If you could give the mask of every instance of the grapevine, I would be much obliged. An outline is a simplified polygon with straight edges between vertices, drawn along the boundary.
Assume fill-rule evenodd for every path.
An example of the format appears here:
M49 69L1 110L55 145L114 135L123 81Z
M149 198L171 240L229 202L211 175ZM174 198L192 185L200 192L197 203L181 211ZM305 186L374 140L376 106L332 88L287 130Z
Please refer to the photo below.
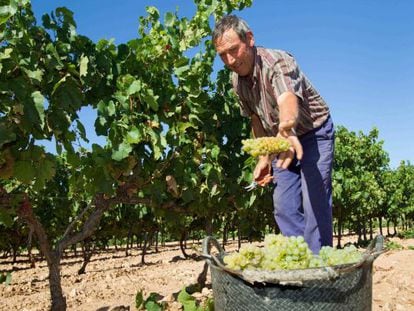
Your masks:
M277 154L289 150L290 144L288 140L283 138L277 137L260 137L258 138L241 140L243 145L242 150L254 157L261 156L259 155Z
M280 234L270 234L265 236L264 247L255 246L250 244L241 247L239 252L232 253L225 256L223 260L227 267L234 270L263 270L270 271L281 270L302 269L347 264L357 262L362 259L362 255L355 246L351 245L342 249L338 249L327 246L322 247L318 255L313 254L308 245L302 236L296 236L286 237Z

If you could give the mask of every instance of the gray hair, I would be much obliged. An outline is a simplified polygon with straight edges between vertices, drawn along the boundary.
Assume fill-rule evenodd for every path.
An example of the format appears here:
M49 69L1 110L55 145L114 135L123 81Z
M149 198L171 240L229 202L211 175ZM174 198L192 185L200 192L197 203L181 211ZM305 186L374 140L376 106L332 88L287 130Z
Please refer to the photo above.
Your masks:
M242 19L237 16L233 15L226 15L220 20L215 24L215 27L213 31L212 38L213 42L214 42L223 35L226 30L232 29L236 32L241 40L244 41L247 39L247 33L251 31L250 28L246 22Z

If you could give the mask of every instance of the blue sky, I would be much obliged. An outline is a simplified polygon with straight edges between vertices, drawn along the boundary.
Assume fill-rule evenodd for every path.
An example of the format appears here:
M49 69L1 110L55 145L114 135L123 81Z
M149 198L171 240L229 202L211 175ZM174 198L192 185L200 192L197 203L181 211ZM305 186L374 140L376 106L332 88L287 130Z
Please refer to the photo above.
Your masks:
M280 1L276 0L253 0L253 6L236 13L245 19L253 30L257 45L289 51L294 55L302 69L329 104L335 124L344 126L352 131L368 133L374 126L379 129L380 139L384 141L384 148L389 154L391 167L396 168L403 159L414 163L414 111L414 101L411 93L414 88L414 19L411 15L414 11L414 1L408 0L311 0ZM116 44L124 43L137 36L138 18L145 15L145 7L149 5L156 6L162 14L168 11L174 11L178 7L178 16L191 16L194 11L194 3L190 0L123 0L119 1L105 0L56 0L52 1L32 0L32 5L39 22L42 14L49 13L58 6L64 6L74 11L79 33L85 35L95 41L103 38L114 39ZM217 58L215 66L218 70L223 65ZM93 125L93 121L82 120L86 126ZM90 117L91 111L85 111L84 118Z

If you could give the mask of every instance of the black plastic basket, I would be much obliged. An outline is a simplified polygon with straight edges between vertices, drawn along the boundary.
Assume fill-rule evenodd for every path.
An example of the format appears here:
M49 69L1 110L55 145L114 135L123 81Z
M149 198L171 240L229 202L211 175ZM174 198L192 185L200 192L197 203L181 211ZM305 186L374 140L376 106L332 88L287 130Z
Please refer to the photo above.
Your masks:
M223 262L223 258L226 254L214 237L206 237L203 242L203 255L206 259L211 269L211 274L215 311L229 311L278 310L291 311L302 310L307 311L311 310L358 311L368 311L372 309L372 265L375 258L382 252L383 244L383 236L377 236L371 243L360 262L354 264L331 267L295 270L275 271L239 271L228 269ZM217 256L210 254L213 245L220 252Z

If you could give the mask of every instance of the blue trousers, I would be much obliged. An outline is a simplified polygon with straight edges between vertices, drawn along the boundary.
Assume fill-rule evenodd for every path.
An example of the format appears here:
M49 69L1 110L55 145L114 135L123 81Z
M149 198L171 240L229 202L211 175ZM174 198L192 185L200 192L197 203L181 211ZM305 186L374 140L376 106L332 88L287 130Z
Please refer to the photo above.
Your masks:
M276 158L272 164L274 180L273 201L275 219L283 235L290 236L303 236L313 252L317 254L322 246L328 245L332 246L333 237L332 210L332 171L334 148L334 127L330 116L322 126L299 137L303 150L303 158L299 161L295 159L287 169L276 168Z

